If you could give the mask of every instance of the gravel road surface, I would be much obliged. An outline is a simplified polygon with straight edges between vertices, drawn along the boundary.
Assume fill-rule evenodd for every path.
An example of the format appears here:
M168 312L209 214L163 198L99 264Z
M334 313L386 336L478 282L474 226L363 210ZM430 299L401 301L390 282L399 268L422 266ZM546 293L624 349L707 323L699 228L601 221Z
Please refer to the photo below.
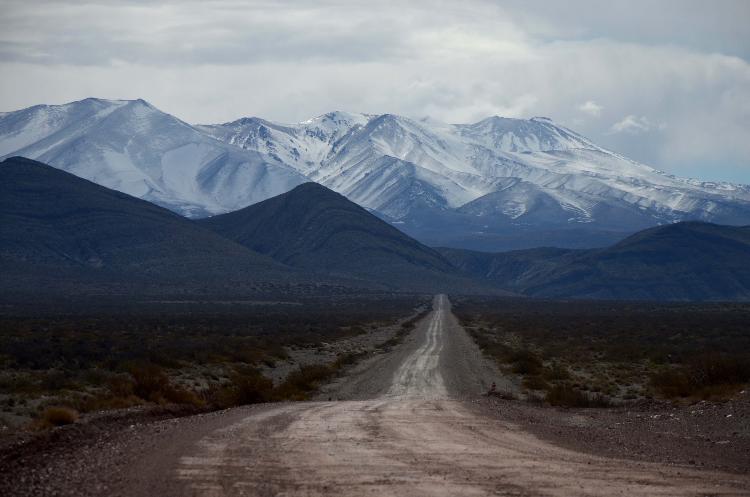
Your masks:
M116 438L113 444L119 462L115 468L108 464L80 469L88 474L70 495L186 496L229 496L316 495L467 496L503 495L524 496L650 496L749 495L750 478L746 475L603 457L574 451L546 442L504 419L483 414L466 400L486 391L492 381L505 381L494 367L483 360L480 352L452 315L448 297L436 296L432 311L403 343L390 352L361 363L344 379L329 386L318 401L255 406L173 421L179 427L143 435L134 430L131 441ZM497 386L512 390L511 382ZM60 490L46 494L67 495Z

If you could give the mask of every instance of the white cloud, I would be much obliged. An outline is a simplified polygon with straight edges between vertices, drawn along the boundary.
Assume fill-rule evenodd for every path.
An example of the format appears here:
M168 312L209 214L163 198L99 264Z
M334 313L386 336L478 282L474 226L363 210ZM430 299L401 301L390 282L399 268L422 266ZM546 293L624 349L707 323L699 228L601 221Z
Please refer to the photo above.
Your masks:
M637 134L650 131L655 126L644 116L627 115L621 120L612 125L611 132L616 133L626 133Z
M598 117L601 115L603 108L602 106L591 100L587 100L587 101L579 106L579 110L593 117Z

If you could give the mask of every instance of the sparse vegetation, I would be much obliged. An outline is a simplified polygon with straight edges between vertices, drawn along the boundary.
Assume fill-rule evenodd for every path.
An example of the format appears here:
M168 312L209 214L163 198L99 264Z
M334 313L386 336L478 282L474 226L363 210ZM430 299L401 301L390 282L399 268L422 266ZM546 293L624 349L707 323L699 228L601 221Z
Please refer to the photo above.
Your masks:
M401 343L408 334L415 329L417 323L432 311L430 306L425 306L422 311L412 318L402 323L397 333L390 339L381 345L383 348L388 349L396 346Z
M512 364L512 371L517 374L535 376L542 372L543 366L542 360L533 352L527 349L520 349L522 350L515 351L510 355L509 360Z
M708 353L695 356L683 364L676 366L669 366L651 376L651 384L660 394L668 398L693 397L705 399L716 398L721 398L739 389L750 380L750 361L744 358L733 355L717 353Z
M210 389L205 392L206 403L211 406L217 408L226 408L235 406L251 404L269 401L273 398L273 382L269 379L265 377L256 370L253 370L244 374L236 374L232 379L230 383L222 385L213 385Z
M585 408L594 407L609 407L613 404L610 399L599 393L586 393L567 384L557 384L547 389L545 400L551 405L555 406L572 407L581 407Z
M306 400L311 392L315 391L319 385L333 376L336 371L333 367L326 365L310 365L302 367L288 375L284 382L275 390L275 397L280 400L282 399L297 400Z
M145 364L131 365L128 369L133 379L133 383L132 390L134 395L143 400L158 403L168 403L185 404L197 406L203 405L203 402L199 399L195 393L182 388L177 387L172 384L162 368L153 364Z
M420 301L415 298L386 297L303 303L299 305L244 305L146 306L117 313L110 311L41 315L0 316L0 425L5 413L30 419L42 419L46 406L62 404L81 412L128 407L141 404L180 404L197 408L220 408L272 400L305 399L323 382L363 357L363 352L354 350L334 356L328 364L300 367L278 386L262 374L263 368L272 369L287 362L293 349L324 349L331 343L362 334L410 314ZM415 322L408 322L398 331L399 336L412 330Z
M508 373L520 376L528 398L544 398L549 405L589 407L653 398L678 399L721 399L729 397L750 380L750 304L673 304L606 302L559 302L520 300L465 299L454 302L454 310L485 354L496 359L501 368Z
M78 419L79 415L77 411L68 407L54 406L50 406L45 409L42 414L40 419L42 426L60 426L75 423Z

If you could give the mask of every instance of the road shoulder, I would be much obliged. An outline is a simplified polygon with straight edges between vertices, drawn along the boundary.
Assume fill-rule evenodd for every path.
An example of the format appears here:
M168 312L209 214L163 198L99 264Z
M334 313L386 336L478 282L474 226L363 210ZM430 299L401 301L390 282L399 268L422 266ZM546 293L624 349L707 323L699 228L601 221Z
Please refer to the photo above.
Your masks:
M574 409L537 406L524 401L482 397L467 402L468 407L478 413L513 425L541 439L566 449L605 457L657 463L694 469L714 470L746 475L750 464L750 396L746 393L733 401L722 403L701 402L690 406L679 406L662 403L655 403L612 408Z

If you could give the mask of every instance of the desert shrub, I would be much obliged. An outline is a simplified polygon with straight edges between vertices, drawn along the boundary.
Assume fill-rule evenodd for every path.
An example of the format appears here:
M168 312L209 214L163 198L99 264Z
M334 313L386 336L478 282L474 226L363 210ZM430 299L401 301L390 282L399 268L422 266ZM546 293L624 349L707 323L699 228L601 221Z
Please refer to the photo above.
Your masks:
M712 354L703 354L693 358L686 363L687 369L687 373L691 378L694 384L705 386L727 384L735 384L744 383L750 380L750 360L747 358L743 358L714 353Z
M75 382L72 380L70 372L55 370L51 370L42 375L40 385L43 390L48 391L52 391L75 387Z
M651 385L662 395L668 398L685 397L689 396L694 389L690 379L682 369L671 369L652 374Z
M424 298L357 295L330 298L317 295L298 299L300 305L246 303L189 305L153 302L129 306L119 301L91 307L89 300L70 309L67 302L44 307L34 306L16 316L0 315L0 360L4 373L0 379L0 391L15 395L14 410L25 414L37 405L36 399L45 396L50 404L63 403L81 412L123 407L152 402L205 403L192 390L202 393L204 378L216 385L232 386L225 396L230 404L308 396L321 381L307 371L285 384L281 390L268 393L268 382L255 378L234 386L235 379L226 380L226 371L237 371L242 376L253 376L243 368L275 367L280 359L288 359L288 350L297 347L313 347L363 333L376 326L384 326L413 313L418 304L425 310ZM428 311L396 328L403 338ZM355 361L358 357L345 355L338 358L331 368L335 371ZM181 377L180 383L169 384L173 371ZM190 384L195 374L204 375L199 383Z
M588 394L572 387L567 385L556 385L547 391L546 401L553 406L589 408L596 407L609 407L613 404L606 396L599 394Z
M529 389L534 390L545 390L551 387L550 386L549 383L544 380L541 376L533 375L529 375L524 378L523 382L523 386Z
M23 394L36 393L40 391L40 387L38 382L34 381L31 377L24 374L13 374L0 379L0 391L15 394Z
M542 360L535 354L531 350L523 349L513 353L509 360L513 365L512 371L517 374L534 375L541 373L543 366Z
M693 357L684 364L677 367L660 371L651 376L651 385L663 396L667 398L689 397L694 396L706 398L713 396L721 396L736 389L731 387L750 381L750 359L713 353Z
M108 388L113 397L128 397L134 395L134 383L132 379L124 375L118 375L110 378L108 382Z
M366 352L351 352L353 353L340 354L334 362L331 367L336 370L342 369L342 368L355 363L364 356L366 355Z
M601 392L610 396L633 396L624 392L631 384L651 384L653 393L668 397L719 397L722 392L731 392L750 380L747 366L750 362L750 335L747 331L747 324L750 320L750 305L743 303L660 303L597 301L538 301L471 297L454 300L454 311L463 322L474 327L467 330L486 354L508 365L508 370L526 370L525 364L516 365L507 358L498 357L498 351L488 352L494 342L517 343L535 352L546 361L567 365L571 379L547 367L541 377L552 383L569 383L579 377L601 378Z
M164 393L170 389L169 379L164 372L159 366L152 364L137 364L129 367L128 370L133 378L133 393L144 400L157 402L164 399Z
M273 386L273 382L260 374L245 376L235 379L233 387L235 405L244 405L269 401L272 396Z
M145 399L138 397L134 394L134 383L130 375L126 374L113 374L111 372L109 377L103 376L97 380L102 382L106 385L107 389L99 389L93 394L80 396L71 404L80 412L87 412L114 409L121 409L144 403Z
M511 391L507 390L495 390L497 391L487 393L487 396L499 398L505 400L517 400L517 396Z
M133 395L125 397L108 395L104 396L92 396L83 398L74 403L76 408L79 412L86 412L126 408L141 404L143 403L143 400Z
M187 389L181 388L169 387L171 388L164 392L164 399L175 404L198 407L203 407L205 403L202 398L192 391Z
M283 360L288 359L289 355L287 351L284 346L278 343L265 343L266 352L271 358L275 358Z
M131 365L129 371L133 378L133 394L142 399L148 401L161 403L166 401L175 403L199 406L204 402L193 392L171 385L167 376L161 368L153 364L146 364Z
M539 393L535 392L531 392L526 395L526 402L527 402L533 405L540 406L540 407L544 406L545 401L545 397Z
M78 419L79 415L77 411L68 407L54 406L49 406L42 412L41 419L42 423L49 426L60 426L75 423Z
M93 386L99 387L103 386L107 386L112 374L98 367L94 367L91 369L85 370L87 369L82 370L80 375L81 383Z
M235 406L266 402L272 399L273 395L273 382L259 373L252 373L248 374L239 374L235 376L229 384L213 386L206 394L206 402L215 407L222 408L227 408Z
M330 378L335 372L332 367L324 365L309 365L300 367L301 368L289 374L283 383L278 386L275 392L275 397L280 400L303 400L307 399L310 393L317 389L320 384Z
M545 369L543 374L544 378L550 381L565 381L571 378L570 372L568 370L565 366L558 363L554 363L551 367Z

